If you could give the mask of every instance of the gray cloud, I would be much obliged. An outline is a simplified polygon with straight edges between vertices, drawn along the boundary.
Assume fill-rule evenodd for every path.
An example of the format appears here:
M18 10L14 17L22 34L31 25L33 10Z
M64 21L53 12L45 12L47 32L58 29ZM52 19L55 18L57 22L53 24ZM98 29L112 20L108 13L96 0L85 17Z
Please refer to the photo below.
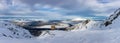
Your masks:
M50 5L54 7L54 6L57 7L55 6L67 9L77 9L78 7L78 3L80 5L78 1L79 0L18 0L21 1L23 3L33 6L36 4L46 5Z
M47 16L54 14L58 14L55 16L61 16L59 17L71 15L74 16L72 15L77 16L102 16L111 15L109 13L113 11L113 10L118 8L119 6L120 8L120 6L116 4L119 4L120 1L119 0L115 1L114 0L110 0L110 3L109 0L105 1L103 0L103 2L107 2L109 3L104 3L100 2L97 0L12 0L14 1L7 0L9 1L5 0L0 0L0 9L4 9L2 10L0 10L2 12L4 12L0 14L4 14L13 15L11 14L16 15L16 14L20 15L24 14L28 15L32 14L30 15L39 14L36 16L41 16L43 12L38 12L40 13L36 12L32 13L31 12L39 10L37 11L45 11L45 14L42 16L46 15L45 16L49 15ZM52 13L54 8L64 8L59 10L65 10L69 11L64 14L62 13L57 13L60 11L54 10L57 12ZM13 6L9 6L7 5L11 5L11 3L15 5ZM48 11L51 13L46 13ZM7 9L8 10L5 9L6 7ZM10 12L13 11L12 13Z

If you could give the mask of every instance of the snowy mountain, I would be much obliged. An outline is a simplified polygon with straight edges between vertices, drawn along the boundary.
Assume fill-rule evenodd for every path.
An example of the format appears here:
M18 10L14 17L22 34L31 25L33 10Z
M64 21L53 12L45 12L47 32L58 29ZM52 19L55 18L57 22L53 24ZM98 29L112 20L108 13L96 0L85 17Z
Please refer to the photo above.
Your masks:
M115 14L109 15L111 16L104 21L98 21L90 20L86 20L81 23L77 24L74 26L72 26L76 29L101 29L108 28L106 29L113 27L119 27L119 22L120 16L119 18L120 13L120 9L117 10L113 13Z
M101 22L98 21L98 22L91 20L87 20L83 22L76 25L75 24L75 28L74 26L75 30L69 31L65 32L67 31L50 31L47 33L43 33L40 37L39 35L39 40L46 41L43 43L49 43L47 42L52 43L119 43L120 41L119 42L120 38L120 35L119 37L120 33L120 28L119 30L120 26L119 28L120 23L119 19L120 21L120 15L119 17L120 13L120 10L116 10L118 11L111 15L115 15L113 16L108 17L111 18ZM107 21L111 21L112 24L108 24L106 27L106 22L109 22Z
M120 8L118 9L113 13L115 14L110 15L110 16L104 23L105 26L108 26L112 24L112 25L116 23L117 22L119 23L115 25L119 25L120 13Z
M31 34L26 30L20 27L13 24L9 22L4 21L0 21L0 39L3 38L32 38Z

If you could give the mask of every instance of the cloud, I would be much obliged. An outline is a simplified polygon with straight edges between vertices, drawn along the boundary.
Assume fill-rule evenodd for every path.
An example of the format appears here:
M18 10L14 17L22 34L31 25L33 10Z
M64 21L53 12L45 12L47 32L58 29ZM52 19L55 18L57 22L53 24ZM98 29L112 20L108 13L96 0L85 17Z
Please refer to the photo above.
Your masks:
M8 0L0 0L0 14L5 15L10 15L15 16L13 15L18 16L16 15L25 16L23 15L28 16L47 16L59 18L68 18L83 17L90 17L97 16L95 17L100 16L101 18L101 16L105 17L103 16L108 16L113 13L110 12L112 12L116 9L120 7L120 5L118 5L120 1L118 0L10 0L12 1ZM67 17L68 16L70 17Z
M7 6L4 0L0 0L0 10L3 10L7 8Z
M31 0L18 0L22 3L24 3L29 5L32 6L36 4L46 5L50 5L54 7L57 7L55 6L67 9L76 9L78 7L77 3L78 4L77 0L33 0L35 1ZM71 7L71 5L72 5L72 6ZM73 7L74 7L75 8L73 8Z

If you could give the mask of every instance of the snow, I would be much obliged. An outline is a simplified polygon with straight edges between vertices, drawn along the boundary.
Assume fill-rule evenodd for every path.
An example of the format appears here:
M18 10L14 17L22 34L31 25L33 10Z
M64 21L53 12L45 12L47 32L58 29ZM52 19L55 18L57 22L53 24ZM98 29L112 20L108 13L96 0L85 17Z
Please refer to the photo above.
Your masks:
M28 31L22 28L11 23L10 22L0 21L0 39L3 38L31 38L32 37Z
M9 39L5 40L0 40L0 42L7 43L9 43L7 41L11 42L12 43L28 43L26 42L33 43L119 43L120 41L119 42L120 38L119 35L120 35L119 31L120 31L120 29L118 30L113 30L115 29L111 30L113 29L109 30L93 30L79 31L71 31L67 32L61 31L51 31L52 34L55 34L55 37L54 35L50 35L46 34L44 37L44 35L39 37L36 38L38 39L19 39L7 40Z
M75 29L76 29L79 30L77 29L84 30L85 30L89 28L89 29L93 27L90 26L93 25L97 22L96 21L90 20L89 23L85 24L85 21L84 21L81 23L75 25Z
M120 16L112 22L113 23L106 28L116 29L119 29L120 27L119 28L120 24Z
M47 42L52 43L115 43L120 42L119 40L118 42L119 37L120 39L119 34L120 36L119 31L113 30L87 30L85 31L79 31L75 32L77 31L71 32L58 32L57 34L56 33L53 34L56 34L56 35L55 36L51 38L49 37L41 39L46 42L43 43L49 43ZM63 34L58 34L58 33L62 33Z

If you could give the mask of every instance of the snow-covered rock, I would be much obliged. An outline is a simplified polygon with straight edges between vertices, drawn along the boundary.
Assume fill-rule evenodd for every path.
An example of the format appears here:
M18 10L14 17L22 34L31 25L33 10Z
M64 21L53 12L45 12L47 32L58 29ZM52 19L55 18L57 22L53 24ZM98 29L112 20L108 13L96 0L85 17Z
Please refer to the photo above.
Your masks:
M103 23L106 28L113 29L114 28L115 29L119 29L120 27L119 28L120 24L120 9L117 10L113 13L115 14L113 14L105 21L103 22L105 23Z
M13 24L9 22L4 21L0 21L0 38L31 38L32 36L28 31L20 27Z
M71 27L75 29L73 30L83 30L90 29L94 29L99 28L99 27L102 22L103 21L98 21L90 20L86 20L82 22Z

